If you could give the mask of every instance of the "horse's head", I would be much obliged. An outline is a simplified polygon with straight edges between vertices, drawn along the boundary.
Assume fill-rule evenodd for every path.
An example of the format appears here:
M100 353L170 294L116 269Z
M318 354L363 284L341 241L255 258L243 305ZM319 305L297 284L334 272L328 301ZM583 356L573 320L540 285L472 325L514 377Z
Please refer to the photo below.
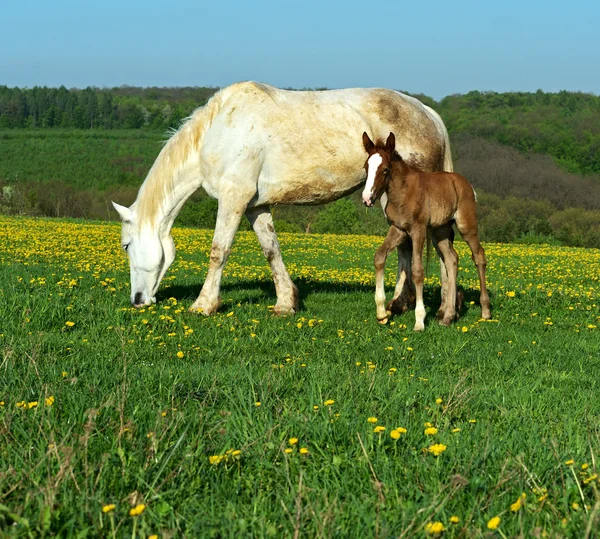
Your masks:
M130 299L133 306L138 307L155 303L155 294L164 275L175 258L175 250L174 243L169 231L161 231L158 227L154 227L147 224L141 225L134 207L128 208L112 202L114 207L122 219L122 227L121 246L128 254L130 265L131 293Z
M364 204L370 207L381 195L387 187L391 178L392 172L392 160L395 150L395 137L393 133L390 133L386 142L385 146L380 144L375 145L365 131L363 134L363 145L368 154L368 158L365 162L364 166L367 173L367 178L362 197Z

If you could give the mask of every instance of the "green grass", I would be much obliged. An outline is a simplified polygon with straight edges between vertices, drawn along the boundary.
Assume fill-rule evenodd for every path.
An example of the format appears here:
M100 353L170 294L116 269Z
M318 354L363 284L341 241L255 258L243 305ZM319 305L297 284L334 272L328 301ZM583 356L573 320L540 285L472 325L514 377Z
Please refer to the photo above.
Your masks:
M163 141L167 138L166 134L149 131L133 130L100 130L36 129L0 129L0 178L15 182L31 181L42 182L60 182L77 188L96 191L119 186L138 186L145 177L161 149Z
M187 312L204 279L211 232L176 229L178 255L152 308L134 312L128 305L128 267L119 247L119 227L111 224L0 218L0 312L0 531L7 536L113 536L210 537L271 536L340 537L409 537L425 534L428 523L443 522L446 536L524 535L593 536L600 523L597 466L600 428L598 302L599 250L486 244L494 321L480 322L478 304L468 305L455 327L440 327L431 317L437 308L439 285L434 275L426 282L428 316L425 333L413 333L414 314L408 313L381 327L375 319L372 255L381 237L281 235L284 259L300 289L302 309L294 318L274 318L269 307L276 301L267 266L252 233L239 233L223 280L223 308L214 318L204 318ZM460 281L468 301L477 301L475 271L461 243ZM146 506L142 515L131 517L128 510L141 502ZM525 505L515 513L509 508L525 492ZM435 443L447 448L437 457L426 450ZM491 533L486 524L499 514L499 530ZM399 426L408 431L394 441L389 433ZM438 428L436 435L424 435L426 422ZM390 292L394 273L390 262L387 283ZM101 512L106 504L116 504L113 512ZM386 426L384 433L374 433L374 426Z

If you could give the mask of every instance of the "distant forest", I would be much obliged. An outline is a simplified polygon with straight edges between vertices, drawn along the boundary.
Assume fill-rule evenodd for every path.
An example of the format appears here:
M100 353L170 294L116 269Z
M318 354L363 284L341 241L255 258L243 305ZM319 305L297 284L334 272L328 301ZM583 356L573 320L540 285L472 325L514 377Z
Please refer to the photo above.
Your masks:
M470 180L479 194L478 211L482 236L485 241L546 242L600 248L600 96L574 92L497 93L473 91L467 94L449 96L438 102L424 95L413 95L440 113L449 130L455 169ZM0 213L100 219L116 219L109 200L130 204L158 153L169 129L175 128L198 107L204 105L218 88L139 88L135 87L71 89L38 87L23 89L0 86ZM274 216L278 230L300 232L385 234L386 225L379 210L364 211L357 194L330 204L316 207L275 207ZM182 225L212 227L215 221L217 203L198 191L183 208L177 222Z
M580 174L600 173L600 96L584 93L561 91L557 93L547 93L539 90L534 93L514 92L504 93L472 91L464 95L451 95L438 102L427 96L419 94L413 95L440 113L451 135L465 134L495 141L524 153L537 153L549 155L566 170ZM196 108L203 105L219 89L211 87L162 88L141 88L125 86L108 89L91 88L79 89L36 87L30 89L10 88L0 85L0 128L141 129L163 131L175 127Z

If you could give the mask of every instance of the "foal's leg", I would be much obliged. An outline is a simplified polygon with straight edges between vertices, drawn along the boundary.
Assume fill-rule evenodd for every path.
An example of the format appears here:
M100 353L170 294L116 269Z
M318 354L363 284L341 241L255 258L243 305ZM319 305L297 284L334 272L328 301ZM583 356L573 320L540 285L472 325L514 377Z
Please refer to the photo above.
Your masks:
M189 310L199 312L205 315L211 315L216 312L220 304L220 285L223 269L230 253L234 237L249 199L244 201L240 199L233 201L228 201L220 199L218 208L216 225L211 248L209 268L200 294Z
M412 251L412 242L407 234L404 239L397 249L398 253L398 266L395 290L393 298L386 306L388 313L393 314L401 314L410 308L414 308L415 298L415 293L414 284L411 277Z
M484 250L480 243L477 226L477 221L475 209L475 202L467 204L464 204L457 213L456 224L459 231L469 246L472 253L472 258L477 268L480 282L480 295L481 317L487 320L491 318L490 302L486 284L486 270L487 262Z
M449 225L449 234L443 234L438 232L437 237L432 231L432 243L439 257L440 269L441 304L436 314L436 318L440 319L443 317L446 310L448 290L448 273L441 249L439 247L438 242L446 241L452 244L454 240L454 230L452 229L452 225ZM447 246L443 249L447 251Z
M424 271L422 257L423 248L426 237L426 227L417 228L414 224L411 232L411 236L413 247L412 275L416 293L415 324L414 331L422 331L424 328L425 310L423 298Z
M398 246L405 240L407 236L405 232L392 225L389 229L383 244L377 250L374 257L374 261L376 276L376 290L375 294L376 310L376 315L380 323L384 324L388 322L388 317L391 313L386 310L385 303L385 290L384 286L385 270L385 263L390 252L392 250Z
M447 274L446 287L446 294L445 301L440 310L443 308L442 316L440 320L440 324L445 325L450 325L456 316L456 286L458 266L458 255L454 249L452 239L453 235L452 224L437 228L431 232L436 240L437 249L441 259L443 259Z
M274 308L273 312L278 315L294 314L298 309L298 291L291 279L286 269L282 259L280 247L274 227L271 213L268 207L262 206L247 209L246 215L252 226L259 240L263 253L270 265L276 290L277 302Z

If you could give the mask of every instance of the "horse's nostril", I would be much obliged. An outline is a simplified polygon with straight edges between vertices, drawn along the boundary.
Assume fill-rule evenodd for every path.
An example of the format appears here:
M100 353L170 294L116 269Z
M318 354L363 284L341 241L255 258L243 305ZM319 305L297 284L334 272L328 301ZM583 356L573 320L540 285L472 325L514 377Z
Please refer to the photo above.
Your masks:
M135 295L134 300L134 305L140 305L142 302L142 294L141 292L137 292Z

